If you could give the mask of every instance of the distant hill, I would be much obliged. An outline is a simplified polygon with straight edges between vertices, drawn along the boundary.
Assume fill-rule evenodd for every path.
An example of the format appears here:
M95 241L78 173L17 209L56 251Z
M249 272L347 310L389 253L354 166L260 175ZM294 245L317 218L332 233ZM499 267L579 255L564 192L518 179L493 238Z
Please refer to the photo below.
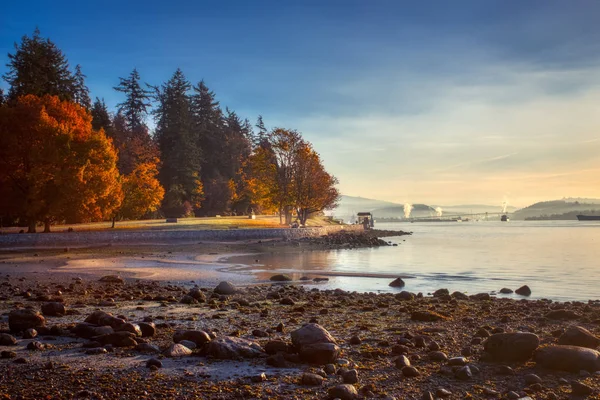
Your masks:
M557 216L565 214L565 218L574 219L577 213L582 213L589 212L596 209L600 210L600 199L578 198L565 198L567 199L547 201L535 203L529 206L516 211L512 214L511 218L516 220L531 219L547 219L543 217Z
M396 203L366 198L343 195L342 194L338 207L333 210L326 211L326 215L332 215L343 220L348 221L359 212L373 212L375 209L389 207L401 207L403 206Z
M399 205L395 206L385 207L375 209L371 211L376 219L379 218L403 218L405 214L405 209L404 205ZM423 204L413 204L410 212L410 216L414 218L427 217L436 215L436 211L433 207Z

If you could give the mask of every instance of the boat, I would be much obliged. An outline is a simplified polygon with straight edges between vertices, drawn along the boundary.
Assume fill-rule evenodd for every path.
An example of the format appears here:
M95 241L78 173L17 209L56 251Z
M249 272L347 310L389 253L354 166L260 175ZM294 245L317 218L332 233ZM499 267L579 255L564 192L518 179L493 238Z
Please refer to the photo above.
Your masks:
M580 221L600 221L600 216L596 215L577 215L577 219Z

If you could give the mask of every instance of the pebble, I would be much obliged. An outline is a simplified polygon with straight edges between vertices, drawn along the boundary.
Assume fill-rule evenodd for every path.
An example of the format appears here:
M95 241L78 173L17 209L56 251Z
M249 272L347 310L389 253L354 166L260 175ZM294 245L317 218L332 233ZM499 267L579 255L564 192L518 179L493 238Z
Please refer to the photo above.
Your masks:
M150 358L146 363L146 367L149 368L151 367L162 368L163 365L161 361L154 358Z
M457 379L463 380L467 380L471 379L473 374L469 366L464 366L456 370L455 375Z
M395 362L396 368L401 369L403 368L411 365L410 361L406 356L402 355L395 359Z
M214 292L218 294L229 295L235 294L237 292L237 288L230 282L225 281L221 281L214 290Z
M187 356L192 354L192 350L179 343L175 343L177 344L173 344L166 349L163 353L166 357L173 357L171 358Z
M533 374L528 374L524 376L524 380L527 385L530 385L536 383L542 383L542 379L537 375Z
M312 386L319 386L323 384L324 378L321 376L317 374L311 373L304 373L301 378L301 382L303 385Z
M415 377L420 375L420 373L415 367L411 366L403 366L401 370L403 375L406 377Z
M341 374L343 382L349 384L354 384L358 382L358 372L355 368L350 370L346 371Z
M3 333L1 334L0 335L0 345L3 346L9 346L16 345L17 343L17 339L13 336L9 334Z
M353 400L358 397L358 393L356 389L353 385L347 384L343 384L332 387L328 390L328 394L329 398L333 399L348 400Z
M259 373L261 374L254 375L250 377L250 380L254 383L259 383L267 381L267 377L265 373Z

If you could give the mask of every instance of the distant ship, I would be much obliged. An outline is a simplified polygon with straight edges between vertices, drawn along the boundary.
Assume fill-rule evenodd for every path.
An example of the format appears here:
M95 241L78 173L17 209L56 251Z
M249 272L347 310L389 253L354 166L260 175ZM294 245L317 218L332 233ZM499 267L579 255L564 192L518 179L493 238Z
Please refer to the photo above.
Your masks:
M580 221L600 221L600 216L579 215L578 216L577 214L577 219Z

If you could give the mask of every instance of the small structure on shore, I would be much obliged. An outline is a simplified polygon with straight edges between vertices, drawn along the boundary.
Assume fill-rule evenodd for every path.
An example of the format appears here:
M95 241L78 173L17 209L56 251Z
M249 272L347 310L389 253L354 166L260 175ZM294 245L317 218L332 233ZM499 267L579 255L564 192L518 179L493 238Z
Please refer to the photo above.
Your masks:
M369 212L359 212L357 215L357 224L362 224L365 228L366 229L370 229L374 227L374 220L372 214Z

